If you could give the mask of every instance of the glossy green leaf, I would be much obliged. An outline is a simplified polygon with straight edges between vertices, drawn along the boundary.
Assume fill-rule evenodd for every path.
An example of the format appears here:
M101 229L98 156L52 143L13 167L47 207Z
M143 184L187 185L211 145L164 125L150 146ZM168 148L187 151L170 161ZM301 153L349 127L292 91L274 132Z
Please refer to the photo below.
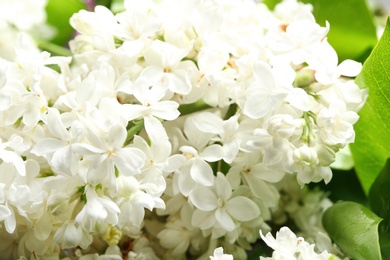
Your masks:
M367 208L355 202L341 202L335 204L324 213L323 222L324 227L333 241L351 258L357 260L378 259L378 260L382 259L380 251L379 241L378 226L382 219Z
M355 143L350 146L355 163L355 167L361 183L366 194L367 194L371 186L385 164L387 158L390 157L390 47L390 24L388 20L384 34L370 56L364 64L361 72L355 81L360 87L369 89L369 96L365 105L359 113L361 117L355 126L356 135Z
M82 9L87 8L84 2L80 0L65 0L67 1L59 0L49 0L47 6L46 5L47 19L48 23L56 29L57 33L55 37L52 41L54 43L63 46L67 43L72 36L74 29L70 26L69 21L70 17L75 13Z
M384 219L381 223L379 227L379 232L381 248L382 254L386 260L390 258L390 194L389 190L390 184L390 158L388 158L385 166L380 173L371 187L369 194L369 201L371 209L375 213L380 217Z

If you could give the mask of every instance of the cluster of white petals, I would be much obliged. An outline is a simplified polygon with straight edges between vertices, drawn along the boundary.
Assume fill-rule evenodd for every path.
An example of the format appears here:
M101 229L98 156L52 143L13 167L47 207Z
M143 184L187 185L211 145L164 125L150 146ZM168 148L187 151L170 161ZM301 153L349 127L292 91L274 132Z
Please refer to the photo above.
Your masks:
M285 212L296 221L303 231L313 237L323 229L307 230L298 221L316 214L316 207L288 211L283 196L285 183L293 182L298 189L298 197L308 191L299 189L312 182L329 182L333 176L330 166L335 160L335 153L355 140L354 125L367 95L351 79L359 73L362 64L349 60L339 63L336 53L326 39L330 24L322 27L315 22L310 6L291 0L285 0L272 11L250 0L171 0L151 1L124 0L124 11L114 14L104 6L97 6L93 12L83 10L73 15L69 23L80 33L69 43L73 57L52 57L46 52L40 52L23 37L19 38L13 62L0 59L0 259L26 258L59 259L64 257L84 259L184 259L188 257L207 259L214 253L213 259L244 259L252 244L259 240L259 230L269 232L273 217ZM299 255L300 259L327 259L328 253L316 254L313 247L287 229L282 229L275 239L269 235L262 237L275 251L272 259L285 259L284 254ZM325 201L321 213L329 205ZM319 225L316 217L312 226Z
M26 0L0 0L0 31L1 35L0 40L0 57L9 60L15 60L16 55L14 46L18 44L18 40L22 34L31 41L38 38L41 39L48 39L54 36L54 30L46 22L46 14L45 10L48 0L36 0L32 1Z
M332 255L325 250L319 254L314 251L314 245L307 242L301 237L297 237L290 229L286 227L282 227L276 234L276 238L273 237L271 233L269 233L265 236L260 232L261 237L268 246L275 250L274 251L271 257L260 257L260 260L272 260L293 259L302 260L306 259L321 260L326 260L330 259Z

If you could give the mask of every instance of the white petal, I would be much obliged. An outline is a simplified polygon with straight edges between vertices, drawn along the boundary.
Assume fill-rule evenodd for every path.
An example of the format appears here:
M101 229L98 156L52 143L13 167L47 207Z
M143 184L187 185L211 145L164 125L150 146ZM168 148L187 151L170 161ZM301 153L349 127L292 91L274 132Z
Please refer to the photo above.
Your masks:
M71 173L71 168L73 161L73 152L71 146L66 146L59 149L54 153L52 158L51 158L50 162L53 166L55 168L59 170L64 173Z
M184 126L184 132L188 140L195 148L200 149L206 146L210 141L210 137L214 136L212 135L214 134L205 133L201 132L196 126L196 121L192 120L191 116L185 121Z
M112 149L114 148L118 148L122 147L124 142L125 142L127 134L125 127L119 124L116 124L110 128L108 136L108 144Z
M216 179L215 186L218 197L223 199L224 200L228 200L231 196L232 193L230 184L226 178L222 173L218 172Z
M144 121L145 129L148 134L150 139L151 139L152 143L157 143L161 141L161 140L165 140L169 138L168 137L165 129L160 121L156 118L152 116L146 116L145 118L144 116Z
M211 211L217 208L218 206L217 201L217 197L214 192L212 192L209 188L201 186L196 186L192 191L190 194L190 198L192 203L199 209L203 211Z
M16 221L15 214L12 208L9 208L11 215L8 216L4 221L5 226L6 230L9 234L11 234L15 231L16 227Z
M3 205L0 205L0 221L2 221L9 217L9 215L10 217L12 213L9 208Z
M218 208L215 213L215 217L217 221L221 226L223 228L227 231L233 231L235 227L235 225L232 219L226 211L225 209Z
M38 156L42 156L50 154L54 152L63 147L64 147L65 143L62 141L52 138L47 138L40 141L35 145L31 151L34 154Z
M22 206L29 202L31 194L29 186L25 184L18 184L14 183L10 186L9 191L9 200L13 202L16 206Z
M11 95L10 95L6 93L0 93L0 111L6 111L12 104L12 99Z
M157 117L166 120L173 120L177 118L180 114L181 113L177 110L179 106L180 105L176 102L172 101L161 101L152 107L152 114Z
M257 119L263 117L269 113L277 108L279 104L283 101L287 94L283 93L275 93L260 92L254 93L248 92L248 99L244 106L244 113L253 119Z
M238 153L240 144L239 143L238 141L234 140L235 141L226 142L223 146L223 160L229 164L233 162Z
M121 174L128 176L133 175L139 173L140 168L144 165L146 156L145 155L142 151L136 148L127 147L122 149L121 149L116 152L116 156L112 159Z
M177 179L178 188L183 195L187 197L196 185L196 183L191 177L191 176L186 169L182 169L184 170L180 170L180 173L174 175L174 180L175 182L175 177L178 176ZM189 167L184 167L187 168Z
M51 234L52 228L52 221L50 215L45 212L44 212L40 218L39 218L35 224L34 229L34 234L36 238L42 241L46 240L49 236Z
M72 223L67 223L63 231L63 236L61 245L65 248L72 248L78 246L82 239L81 226L79 229L75 227L76 226Z
M360 72L362 68L362 64L358 62L351 60L345 60L338 65L338 70L340 74L349 77L353 77L357 76Z
M89 155L102 154L108 152L104 149L102 149L86 143L74 143L76 144L72 144L72 148L73 148L75 152L79 153L82 155Z
M263 241L271 248L275 250L278 248L278 244L277 242L270 232L267 233L265 237L263 234L261 229L260 231L260 235Z
M240 196L230 199L226 204L226 209L229 214L236 219L240 221L249 221L259 216L260 212L259 208L258 207L253 201L246 197Z
M188 78L186 71L181 69L177 69L172 73L166 74L166 77L169 82L168 86L170 91L183 95L187 95L191 90L192 85L191 84Z
M213 184L214 178L212 170L209 164L202 160L197 158L195 158L192 165L190 172L192 179L198 183L203 185L206 186L210 186Z
M222 147L220 145L214 144L213 145L207 146L199 155L199 157L206 161L210 162L214 162L220 160L223 156L224 152Z
M88 170L87 175L87 182L93 185L97 185L100 183L104 183L109 171L109 166L111 166L109 160L106 161L108 162L105 162L98 164L94 167L90 167Z
M279 181L284 177L285 173L286 172L280 169L274 169L266 167L262 164L256 164L251 167L251 171L250 175L254 175L254 176L266 181L274 183Z
M58 110L54 108L50 108L48 109L47 122L47 126L50 132L56 137L60 139L66 139L68 135L68 133L61 119L61 118L60 114Z
M175 154L168 158L166 167L164 167L164 171L169 172L173 172L177 170L184 164L186 160L185 156L184 156L180 154Z
M87 210L88 215L93 219L99 220L100 221L104 220L107 216L107 211L99 201L97 196L95 192L93 191L88 191L87 189L87 203L85 206Z
M278 198L279 194L275 187L274 186L267 183L257 176L249 176L251 175L245 176L244 174L244 177L253 195L258 198L262 199L265 204L266 205L270 207L275 205L276 202Z
M0 150L0 157L3 161L8 163L12 163L18 172L21 176L25 176L26 172L26 171L23 159L18 155L14 152L6 150Z
M275 85L275 80L273 76L272 71L270 67L270 65L265 62L261 61L257 61L259 62L255 62L253 70L254 76L257 82L258 81L261 85L261 86L269 89L273 88Z
M200 130L207 133L219 134L224 132L223 125L223 120L218 116L212 113L208 112L202 112L192 116L192 120L194 120L196 127Z
M214 226L216 221L215 217L215 213L213 211L211 212L205 212L198 209L196 209L193 214L191 223L192 223L193 226L198 227L199 227L204 230L208 229Z
M141 118L143 115L144 111L148 110L148 108L144 106L135 104L123 104L125 105L121 105L121 112L122 117L129 121L133 120L137 118Z

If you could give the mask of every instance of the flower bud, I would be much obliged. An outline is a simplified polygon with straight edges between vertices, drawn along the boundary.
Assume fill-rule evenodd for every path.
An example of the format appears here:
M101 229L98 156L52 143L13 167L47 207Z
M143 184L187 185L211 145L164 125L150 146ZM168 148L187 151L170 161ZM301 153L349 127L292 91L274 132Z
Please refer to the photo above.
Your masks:
M319 164L319 160L317 152L315 148L307 146L308 145L303 145L293 151L293 159L295 163L296 166L301 170L310 170L310 169L315 167Z
M291 137L294 133L299 124L300 121L295 120L291 115L285 114L279 114L272 116L269 121L267 131L268 129L269 134L283 138L287 138Z

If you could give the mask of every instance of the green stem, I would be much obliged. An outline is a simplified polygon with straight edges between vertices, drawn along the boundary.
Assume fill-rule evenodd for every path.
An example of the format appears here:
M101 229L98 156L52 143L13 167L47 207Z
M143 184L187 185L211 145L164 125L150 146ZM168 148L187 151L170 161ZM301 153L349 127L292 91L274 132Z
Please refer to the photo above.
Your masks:
M37 40L37 44L39 48L45 51L48 51L53 56L72 56L72 54L70 50L66 48L55 44L47 41Z
M144 120L142 119L143 120L135 121L131 122L132 126L128 129L127 133L127 137L125 142L124 145L124 146L128 145L133 138L135 134L142 130L144 126Z
M194 103L190 104L186 104L180 105L178 109L181 115L181 116L189 114L203 110L210 108L212 108L202 100L199 100Z
M237 110L237 105L238 104L234 103L230 105L226 114L224 118L224 120L228 120L228 119L236 114Z

